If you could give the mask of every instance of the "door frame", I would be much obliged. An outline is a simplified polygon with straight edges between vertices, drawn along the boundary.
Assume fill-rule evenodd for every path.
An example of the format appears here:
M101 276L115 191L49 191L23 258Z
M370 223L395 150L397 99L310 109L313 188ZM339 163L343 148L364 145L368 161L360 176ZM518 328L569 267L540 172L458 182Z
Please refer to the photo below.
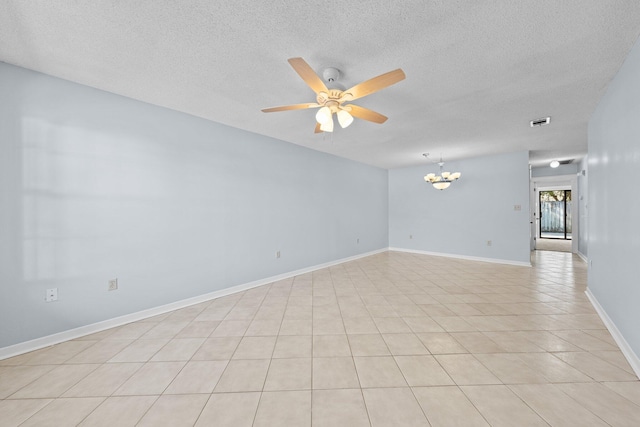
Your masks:
M570 187L556 188L552 190L542 187L540 187L537 192L539 205L541 206L542 201L541 200L541 192L560 191L564 192L564 196L562 201L564 205L563 210L564 214L563 223L564 236L561 240L570 240L566 237L571 235L571 239L573 238L572 233L567 233L567 192L569 192L572 200L569 202L573 202L573 193ZM538 226L539 227L537 235L540 236L542 235L542 225L540 220ZM540 210L539 219L541 219L542 212ZM572 223L573 221L573 211L571 214Z
M552 190L570 189L572 193L572 230L571 237L573 253L578 253L579 227L579 221L574 220L579 217L579 203L577 203L575 198L578 194L578 186L577 175L558 175L556 176L536 177L531 179L531 199L533 202L531 205L531 215L533 219L532 230L532 235L535 233L532 247L535 248L535 240L539 239L539 220L540 216L539 203L539 191Z

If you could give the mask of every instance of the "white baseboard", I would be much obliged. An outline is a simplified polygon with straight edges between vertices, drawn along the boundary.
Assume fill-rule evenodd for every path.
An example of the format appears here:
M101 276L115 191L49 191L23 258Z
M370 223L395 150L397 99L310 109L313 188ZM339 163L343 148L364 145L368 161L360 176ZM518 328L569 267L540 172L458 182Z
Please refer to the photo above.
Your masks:
M176 310L249 289L310 272L348 262L380 253L387 252L389 247L377 250L289 272L216 291L187 299L106 320L24 342L9 346L0 348L0 360L12 357L54 345L59 343L95 333Z
M427 255L433 256L453 258L465 260L485 262L490 263L494 263L511 265L528 267L532 267L531 262L521 262L508 260L489 258L451 254L437 252L433 252L401 248L390 247L389 250L394 251Z
M588 264L588 260L587 256L586 256L579 251L576 252L576 253L584 262Z
M587 287L585 293L592 305L607 328L638 378L640 379L640 358L635 353L627 342L614 323L607 314L596 298Z

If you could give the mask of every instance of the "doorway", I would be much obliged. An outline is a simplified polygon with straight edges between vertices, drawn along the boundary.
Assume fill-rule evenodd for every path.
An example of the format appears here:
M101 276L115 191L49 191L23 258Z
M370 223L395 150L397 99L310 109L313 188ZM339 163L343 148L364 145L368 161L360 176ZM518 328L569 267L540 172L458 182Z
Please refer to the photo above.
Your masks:
M554 239L571 240L572 236L572 228L571 189L562 189L560 190L540 190L539 195L540 218L539 225L539 237L545 239Z
M540 250L570 252L577 253L579 238L579 214L580 203L572 201L578 197L577 175L556 175L552 176L531 177L531 222L532 250ZM564 211L556 212L556 218L560 218L564 227L555 232L547 231L548 227L542 227L541 215L547 216L542 211L542 201L560 201ZM540 193L551 191L550 195L541 197ZM541 228L545 231L541 237Z

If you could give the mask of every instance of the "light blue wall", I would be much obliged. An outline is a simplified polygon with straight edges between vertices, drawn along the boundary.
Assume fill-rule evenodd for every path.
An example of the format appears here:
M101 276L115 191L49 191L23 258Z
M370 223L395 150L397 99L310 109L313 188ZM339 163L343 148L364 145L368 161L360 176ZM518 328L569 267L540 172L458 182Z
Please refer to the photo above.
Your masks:
M640 356L640 284L638 272L640 253L640 191L637 186L640 181L640 42L637 42L614 79L610 83L605 94L598 105L589 123L588 138L588 195L589 259L592 263L589 273L589 288L636 354Z
M388 188L387 171L340 158L0 63L0 343L2 347L232 286L388 247ZM58 287L59 301L44 303L45 289ZM108 279L118 277L120 290L107 293Z
M529 182L528 152L490 156L445 163L445 170L461 172L462 177L445 190L439 191L424 181L423 176L430 172L438 172L438 165L426 163L421 166L389 170L389 239L391 247L414 250L528 263L530 259ZM515 212L514 205L520 205L521 210ZM492 246L487 246L487 240L492 240Z

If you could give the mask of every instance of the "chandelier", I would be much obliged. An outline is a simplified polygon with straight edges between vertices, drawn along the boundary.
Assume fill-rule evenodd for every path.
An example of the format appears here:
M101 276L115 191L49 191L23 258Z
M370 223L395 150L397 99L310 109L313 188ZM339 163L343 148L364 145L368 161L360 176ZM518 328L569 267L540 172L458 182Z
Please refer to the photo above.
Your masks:
M441 157L438 163L440 170L440 175L433 174L435 173L430 173L424 176L424 180L432 184L434 188L439 190L443 190L449 187L453 181L455 181L461 177L461 173L457 172L453 173L443 171L444 162L443 162ZM424 153L423 156L428 159L429 153Z

